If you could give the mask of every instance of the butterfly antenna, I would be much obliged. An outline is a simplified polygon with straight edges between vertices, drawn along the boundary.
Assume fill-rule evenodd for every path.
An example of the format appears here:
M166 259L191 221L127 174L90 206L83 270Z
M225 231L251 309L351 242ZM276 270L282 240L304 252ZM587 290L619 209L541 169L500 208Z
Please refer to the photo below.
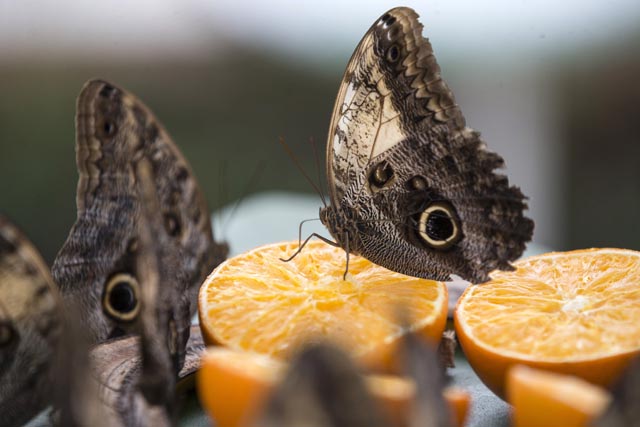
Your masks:
M298 159L290 148L285 142L283 137L280 137L279 140L280 143L283 147L298 169L309 183L312 187L319 195L325 207L326 207L326 202L323 194L320 188L313 181L305 171Z
M323 185L323 180L321 176L320 158L318 153L317 146L316 141L315 143L315 138L311 137L310 136L309 140L313 150L316 168L317 177L319 186L321 193L321 197L324 207L328 206L324 197L325 191Z

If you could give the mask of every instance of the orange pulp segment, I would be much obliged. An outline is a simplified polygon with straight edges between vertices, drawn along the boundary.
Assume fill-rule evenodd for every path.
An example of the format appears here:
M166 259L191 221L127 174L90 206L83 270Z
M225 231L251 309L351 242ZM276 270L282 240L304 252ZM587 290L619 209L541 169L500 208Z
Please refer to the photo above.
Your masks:
M221 344L233 349L246 350L286 359L306 340L328 340L336 343L369 366L386 369L395 365L395 350L398 340L406 331L398 320L399 309L409 322L409 329L434 342L439 341L445 327L447 312L447 291L444 283L402 275L378 266L359 256L350 255L348 276L343 280L345 268L345 251L320 241L310 241L298 255L289 262L281 261L295 252L298 246L297 242L286 242L263 246L230 259L219 265L207 279L201 288L199 296L199 316L204 339L207 344Z

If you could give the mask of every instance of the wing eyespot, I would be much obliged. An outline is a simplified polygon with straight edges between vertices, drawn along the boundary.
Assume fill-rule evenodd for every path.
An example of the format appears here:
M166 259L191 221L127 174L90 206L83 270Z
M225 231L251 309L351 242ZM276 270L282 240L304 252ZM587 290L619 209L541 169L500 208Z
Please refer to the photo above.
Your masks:
M170 236L175 237L180 236L182 228L179 220L177 216L171 213L165 213L164 218L165 228L167 232Z
M106 285L102 300L104 311L112 318L118 321L125 322L130 322L136 318L140 310L140 303L139 299L140 291L138 280L133 276L127 273L118 273L109 280Z
M418 233L423 242L428 246L434 249L441 250L446 250L450 248L461 239L462 233L459 220L453 208L449 203L439 202L430 205L422 211L417 219L418 225Z
M14 342L17 337L17 332L11 324L7 322L0 322L0 348L7 347L13 342Z
M116 91L116 89L112 86L108 84L105 84L102 88L99 93L100 96L104 98L110 98Z
M103 125L103 131L105 136L112 136L116 131L116 127L113 123L109 121L105 121Z
M371 170L369 177L369 183L371 187L375 189L379 189L388 184L392 179L394 175L394 171L390 164L386 161L382 161L374 166Z
M396 63L400 58L400 48L397 44L393 44L387 49L386 56L387 61L391 63Z
M427 189L427 182L425 178L419 175L417 175L407 180L406 185L407 189L411 191L423 191Z

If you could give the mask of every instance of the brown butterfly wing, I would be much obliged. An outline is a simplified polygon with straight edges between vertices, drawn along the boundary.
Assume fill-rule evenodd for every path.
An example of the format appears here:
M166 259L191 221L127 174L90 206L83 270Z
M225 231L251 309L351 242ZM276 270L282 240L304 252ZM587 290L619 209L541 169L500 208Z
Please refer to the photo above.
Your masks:
M48 269L38 252L23 234L4 216L0 215L0 419L3 426L21 425L35 415L48 404L51 392L51 365L61 330L60 302Z
M138 336L114 338L94 346L83 362L82 347L74 346L78 369L68 366L61 371L72 371L72 379L67 396L61 401L62 417L65 423L90 426L101 412L105 420L104 425L121 426L172 425L176 407L176 386L186 355L190 329L189 299L183 297L187 285L180 285L171 270L179 262L176 258L180 252L165 229L162 212L155 188L156 177L150 162L144 156L134 164L133 171L135 189L140 203L140 216L137 222L137 244L135 262L131 273L140 279L140 314L132 319L128 329ZM197 335L190 348L192 352L199 348Z
M366 388L364 380L353 363L345 353L333 346L326 344L315 344L307 347L294 359L286 376L269 398L263 417L259 425L266 427L293 427L297 426L320 427L382 427L388 425L378 410L372 397Z
M476 282L485 281L494 268L511 269L510 262L520 256L533 231L533 222L524 216L524 197L518 188L510 186L505 176L494 171L504 163L500 156L488 150L476 131L468 128L450 90L442 78L430 44L422 35L422 27L415 12L408 8L395 8L383 15L367 32L351 58L339 90L331 122L327 147L327 171L332 205L321 212L321 218L339 244L345 248L391 270L419 277L446 279L453 273Z
M139 278L132 275L135 263L138 237L136 224L140 214L140 201L135 189L134 163L143 158L150 162L153 170L155 191L158 197L163 221L171 242L179 251L175 263L167 267L179 283L188 285L184 296L190 301L190 312L195 314L197 291L206 274L226 256L225 246L216 244L213 240L209 215L203 195L187 162L166 131L148 108L130 93L108 82L94 79L85 85L78 98L76 123L77 137L76 154L79 177L77 196L78 217L52 268L53 276L60 286L64 297L71 304L80 307L83 320L90 328L95 342L127 332L127 324L133 316L130 311L124 313L109 305L110 288L119 284L131 286L129 293L138 298Z

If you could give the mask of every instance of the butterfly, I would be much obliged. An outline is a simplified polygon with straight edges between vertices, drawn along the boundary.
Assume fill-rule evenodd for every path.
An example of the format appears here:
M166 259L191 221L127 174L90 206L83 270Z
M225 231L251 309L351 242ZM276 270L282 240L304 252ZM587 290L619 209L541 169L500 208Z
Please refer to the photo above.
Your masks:
M0 418L3 426L21 426L47 405L49 396L52 392L51 383L54 356L60 339L62 327L62 318L59 308L60 299L47 266L34 246L16 226L5 217L0 214Z
M96 343L125 334L140 312L140 277L133 273L139 246L136 224L141 214L141 204L136 188L135 164L144 158L151 164L154 191L168 236L167 244L179 251L164 271L175 278L175 285L181 287L176 305L186 306L191 315L195 314L198 289L205 276L227 256L227 245L214 242L209 214L204 197L187 161L166 131L148 108L133 95L111 83L99 79L86 82L78 98L76 118L76 160L79 176L76 199L77 219L52 265L52 274L66 302L80 308L80 316L91 332L92 342Z
M176 286L177 277L170 272L178 260L172 259L181 252L171 242L171 237L166 231L160 206L155 189L155 180L150 163L143 157L135 165L134 170L142 214L137 222L138 254L132 273L139 277L140 297L140 314L131 322L130 329L136 336L119 337L91 346L84 340L77 319L67 325L67 342L74 340L67 347L67 356L62 362L61 375L58 381L60 395L56 403L59 413L59 425L132 426L169 426L174 424L177 406L176 386L179 379L193 373L195 364L204 348L200 333L192 334L195 328L190 326L190 314L188 308L180 305L181 286Z
M450 89L443 80L430 43L422 35L422 25L413 9L398 7L382 15L365 34L349 62L340 85L330 124L326 154L330 204L320 209L320 218L338 245L348 253L360 255L375 263L397 272L418 277L447 280L452 273L475 283L487 281L489 272L495 269L513 270L510 262L520 256L533 233L533 221L524 216L525 198L519 188L510 185L506 176L494 170L504 165L502 157L488 150L479 133L468 127Z

